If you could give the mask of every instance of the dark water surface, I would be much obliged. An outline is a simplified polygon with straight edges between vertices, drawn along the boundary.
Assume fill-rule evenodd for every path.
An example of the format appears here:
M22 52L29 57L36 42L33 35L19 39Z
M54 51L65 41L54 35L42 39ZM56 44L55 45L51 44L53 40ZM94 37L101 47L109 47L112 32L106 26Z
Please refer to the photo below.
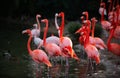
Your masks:
M10 29L4 28L0 30L0 43L1 41L0 49L0 78L112 78L117 77L115 78L120 78L120 57L118 57L114 55L106 50L102 51L100 51L101 57L101 63L95 67L97 69L90 74L88 74L92 71L88 70L89 67L87 59L85 55L83 55L84 51L84 50L81 49L79 44L74 45L74 48L76 52L80 59L80 62L78 62L73 59L69 59L69 67L65 65L65 64L64 60L62 65L60 62L54 65L50 68L47 68L46 65L42 64L39 65L34 62L30 57L28 54L27 47L26 48L28 36L21 33L22 29L19 30L17 27L14 31L14 29Z

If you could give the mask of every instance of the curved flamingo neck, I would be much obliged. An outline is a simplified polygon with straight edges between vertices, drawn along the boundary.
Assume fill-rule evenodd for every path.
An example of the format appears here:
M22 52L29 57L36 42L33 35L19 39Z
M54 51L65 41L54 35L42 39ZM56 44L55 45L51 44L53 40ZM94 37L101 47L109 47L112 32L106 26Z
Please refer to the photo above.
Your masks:
M37 15L36 14L36 18L38 26L37 28L40 30L40 23L38 18L40 17Z
M110 42L112 39L114 31L114 29L111 29L110 31L110 35L107 41L107 45L109 49L110 47Z
M63 12L61 18L62 16L62 20L60 28L60 38L64 37L63 36L64 26L64 14Z
M60 37L60 31L59 33L60 29L60 28L57 22L57 16L55 16L55 24L57 31L58 29L58 34Z
M44 32L43 43L44 47L46 44L46 38L48 30L48 20L46 20L45 24L46 22L46 26Z
M57 22L57 16L55 16L55 25L57 30L59 30L59 26Z
M32 34L30 32L30 36L27 43L27 48L30 55L32 54L32 51L30 45L32 38Z
M104 17L105 7L105 3L103 3L103 9L101 17L101 21L104 21Z

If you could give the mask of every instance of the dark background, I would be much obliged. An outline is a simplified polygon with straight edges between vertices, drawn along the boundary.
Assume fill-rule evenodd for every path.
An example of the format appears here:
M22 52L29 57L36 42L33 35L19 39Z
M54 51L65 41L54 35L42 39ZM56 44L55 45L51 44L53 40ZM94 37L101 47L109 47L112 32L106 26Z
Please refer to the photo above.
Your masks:
M19 30L22 26L25 30L25 25L32 26L36 21L35 17L37 13L42 15L42 18L46 18L50 20L50 19L54 19L55 13L58 13L62 11L65 13L65 20L70 21L77 21L77 20L81 21L80 18L82 14L83 11L88 11L89 13L89 19L93 18L91 17L96 17L98 21L99 19L100 21L100 14L98 12L100 5L100 1L102 0L2 0L0 3L0 11L1 9L0 14L0 29L4 28L11 29L9 28L16 30L14 29ZM108 0L103 0L106 4L107 7L109 5L107 1ZM15 26L19 25L18 26L18 27Z
M5 18L9 17L14 18L18 18L22 16L28 16L33 17L37 14L41 14L44 17L49 18L53 18L55 13L58 12L62 11L65 12L65 16L67 20L74 20L79 19L79 16L80 18L82 12L84 11L88 11L91 18L92 17L94 16L97 17L99 16L98 12L100 1L101 0L3 0L1 3L1 12L0 17L5 17ZM107 2L107 0L103 0L106 2Z

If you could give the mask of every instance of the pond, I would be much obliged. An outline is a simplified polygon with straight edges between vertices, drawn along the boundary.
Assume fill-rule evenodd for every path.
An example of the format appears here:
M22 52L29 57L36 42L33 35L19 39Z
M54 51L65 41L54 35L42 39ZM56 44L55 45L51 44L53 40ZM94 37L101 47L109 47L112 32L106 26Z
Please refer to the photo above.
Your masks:
M74 44L74 46L73 48L75 49L76 53L80 59L80 62L78 62L75 60L70 58L69 61L69 67L65 65L65 61L62 62L64 63L59 62L53 65L53 67L49 68L47 68L47 66L43 64L39 64L39 65L34 62L28 54L27 47L26 48L28 36L21 33L22 29L17 28L15 29L16 30L7 28L9 29L2 28L0 31L0 38L1 42L0 49L0 78L115 78L113 77L119 78L120 76L120 57L114 55L106 50L100 50L101 58L101 63L95 66L96 67L95 71L88 70L90 67L87 58L85 54L82 46L78 44Z

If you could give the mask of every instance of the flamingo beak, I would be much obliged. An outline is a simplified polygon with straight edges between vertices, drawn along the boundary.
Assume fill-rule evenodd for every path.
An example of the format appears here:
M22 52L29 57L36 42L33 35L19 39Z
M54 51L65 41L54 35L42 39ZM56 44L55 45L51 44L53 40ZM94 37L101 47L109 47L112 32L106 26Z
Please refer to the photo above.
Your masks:
M34 27L37 27L37 24L33 24Z
M45 20L41 20L41 22L45 22Z
M82 12L83 15L87 13L86 12Z
M80 29L76 31L75 34L80 33Z

